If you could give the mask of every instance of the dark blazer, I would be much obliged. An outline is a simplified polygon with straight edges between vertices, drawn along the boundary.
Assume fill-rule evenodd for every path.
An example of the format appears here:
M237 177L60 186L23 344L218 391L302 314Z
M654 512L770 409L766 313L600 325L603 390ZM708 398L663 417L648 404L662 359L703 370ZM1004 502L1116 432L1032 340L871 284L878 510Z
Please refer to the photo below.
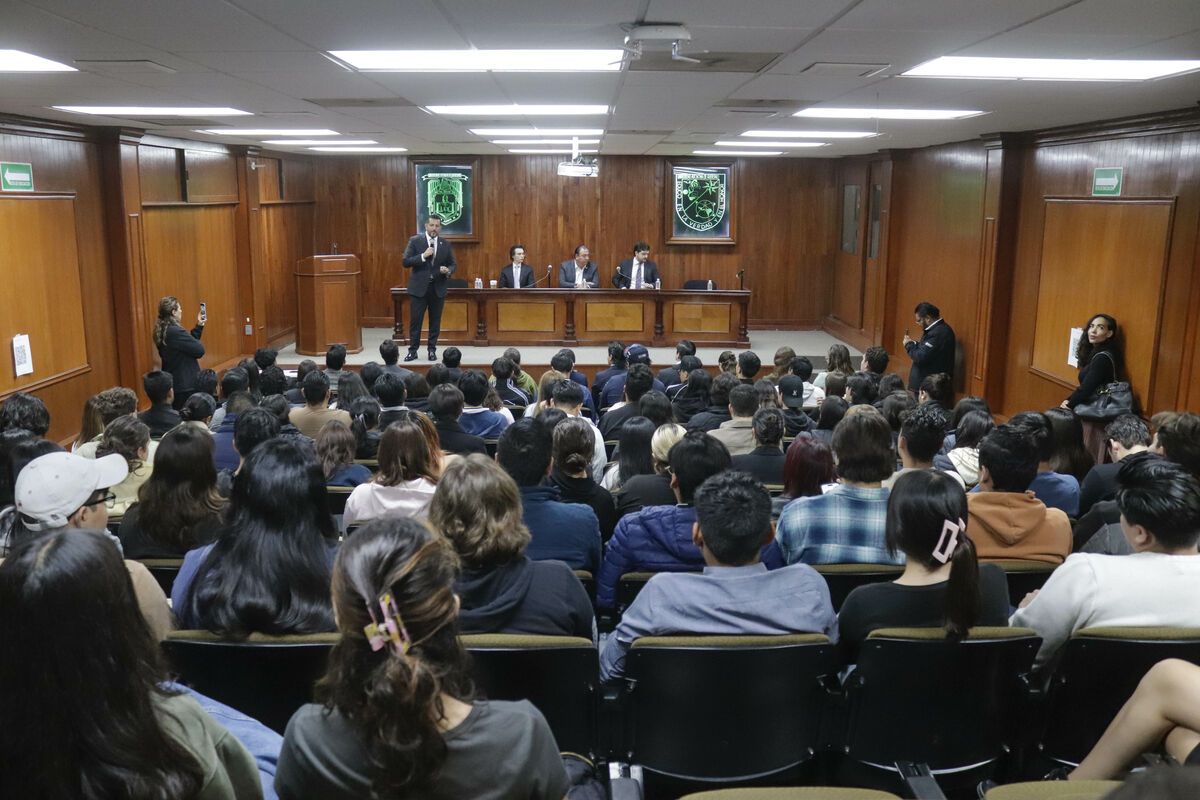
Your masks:
M165 433L173 428L181 422L180 414L168 403L154 405L138 414L138 420L150 427L150 434L152 438L161 438Z
M576 281L576 263L573 258L561 263L558 275L558 286L564 288L573 288ZM592 288L598 284L598 269L595 263L589 261L583 269L583 278Z
M483 438L470 434L463 430L457 420L445 422L436 422L435 427L438 433L441 446L444 451L461 455L468 455L472 453L477 453L487 456L487 451Z
M436 251L428 262L423 259L423 254L429 245L426 233L420 233L410 238L402 259L403 266L411 271L407 286L408 294L415 297L424 297L431 287L437 297L445 297L449 275L440 274L440 267L444 266L448 267L451 275L455 272L457 265L453 255L451 243L442 236L438 237Z
M670 476L665 474L634 476L623 482L621 489L615 496L616 506L618 517L638 511L647 506L677 504L678 499L670 485Z
M632 281L633 259L628 259L621 262L616 273L613 278L613 286L619 288L628 287ZM652 286L660 278L656 262L647 260L643 266L643 282Z
M176 396L186 399L195 387L197 377L200 371L198 360L205 355L205 348L200 341L203 331L203 326L198 325L189 332L177 324L173 323L167 327L164 336L164 344L158 347L163 372L171 373Z
M943 372L953 377L955 361L955 333L944 320L939 320L925 330L919 341L906 343L905 348L913 363L910 373L908 387L914 394L918 392L922 381L926 376Z
M502 268L499 284L499 288L513 288L516 284L523 288L533 287L535 281L532 266L523 263L520 267L520 273L519 284L514 283L513 272L513 266L510 262Z
M604 439L607 441L616 439L621 428L627 420L639 415L638 402L626 404L604 414L601 418L599 426Z
M786 459L785 453L777 447L759 446L749 453L733 456L731 468L750 474L765 484L782 484L784 466Z

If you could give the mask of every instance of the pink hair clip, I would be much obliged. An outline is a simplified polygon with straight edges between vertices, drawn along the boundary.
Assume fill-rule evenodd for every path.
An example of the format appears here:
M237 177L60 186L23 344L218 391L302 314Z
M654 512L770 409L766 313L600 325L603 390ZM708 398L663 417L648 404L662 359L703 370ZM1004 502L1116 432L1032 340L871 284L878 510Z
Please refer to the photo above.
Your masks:
M393 597L389 591L385 591L378 597L378 603L383 615L383 623L389 638L400 654L405 654L411 644L411 639L406 629Z
M957 546L959 534L965 530L965 524L961 518L956 522L949 520L945 520L938 542L932 553L933 558L943 564L947 563L952 556Z

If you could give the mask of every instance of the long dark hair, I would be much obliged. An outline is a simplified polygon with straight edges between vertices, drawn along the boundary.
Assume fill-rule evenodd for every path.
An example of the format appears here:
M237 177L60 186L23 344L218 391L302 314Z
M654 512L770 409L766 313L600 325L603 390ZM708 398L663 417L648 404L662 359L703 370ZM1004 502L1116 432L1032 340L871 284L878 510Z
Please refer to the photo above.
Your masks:
M943 564L933 556L947 521L956 524L967 519L967 503L963 488L952 478L939 470L914 470L901 475L894 484L888 497L886 523L886 541L889 553L893 556L899 551L932 571ZM964 527L957 532L957 541L950 557L951 568L945 596L944 625L948 639L962 640L981 612L978 566L975 548Z
M0 773L0 797L72 797L171 800L197 797L205 779L200 763L162 727L155 700L175 694L160 687L166 676L156 644L139 609L129 574L116 548L102 534L85 531L65 530L41 535L16 547L0 566L0 676L0 749L7 765Z
M341 635L330 656L328 670L316 686L316 698L345 717L367 749L372 769L371 797L397 797L426 791L445 761L447 749L437 723L445 715L443 693L468 703L474 695L469 660L459 641L454 583L458 570L458 559L447 538L433 535L423 524L407 519L384 519L368 523L344 544L336 560L331 588ZM379 598L385 591L391 594L411 643L403 654L390 645L374 652L369 644L363 629L373 621L369 606L379 619Z
M1073 475L1081 484L1090 469L1095 465L1094 458L1089 454L1084 445L1082 421L1070 410L1055 407L1044 412L1050 423L1053 445L1053 450L1049 463L1051 470L1059 474Z
M641 416L634 416L625 421L618 431L618 472L622 485L635 475L654 475L655 471L652 455L651 440L657 426L651 420Z
M325 481L331 480L338 471L353 464L357 442L351 430L340 420L331 419L323 425L316 438L316 453L321 462Z
M205 543L197 535L203 523L213 520L225 505L217 487L217 472L213 463L214 441L211 434L194 426L183 425L170 430L161 440L154 456L154 469L138 493L139 525L146 538L159 545L182 552Z
M1082 336L1078 340L1075 353L1080 370L1087 367L1095 353L1106 352L1112 357L1114 364L1114 375L1119 376L1123 373L1124 368L1123 347L1121 340L1121 332L1114 317L1104 313L1098 313L1089 317ZM1087 330L1091 322L1098 318L1104 319L1108 328L1112 331L1113 335L1103 342L1093 346L1087 335Z
M230 503L214 547L201 564L187 594L182 615L196 620L202 627L239 637L256 631L274 635L330 631L335 626L329 600L329 548L337 536L328 509L324 478L319 464L309 450L290 438L276 438L255 446L235 478Z
M393 486L423 477L436 485L440 476L440 462L436 430L427 416L419 412L406 410L390 423L381 436L378 452L379 471L374 480L383 486Z

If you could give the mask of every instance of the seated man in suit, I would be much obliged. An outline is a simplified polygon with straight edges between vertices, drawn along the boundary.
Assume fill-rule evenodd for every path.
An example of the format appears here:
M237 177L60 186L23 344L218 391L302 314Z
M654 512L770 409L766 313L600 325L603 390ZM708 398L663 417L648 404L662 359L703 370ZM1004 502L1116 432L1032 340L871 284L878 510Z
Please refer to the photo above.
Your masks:
M525 264L525 251L522 245L516 244L510 247L510 257L511 263L502 268L499 286L501 288L528 288L534 285L533 269Z
M637 242L634 247L634 258L622 261L613 277L613 285L618 288L653 288L660 277L656 263L649 260L650 246L644 242Z
M1033 628L1043 640L1036 663L1046 663L1079 628L1102 626L1196 626L1200 594L1200 559L1197 555L1197 540L1200 535L1200 483L1182 467L1163 458L1150 456L1126 461L1118 472L1119 489L1117 497L1124 534L1134 551L1131 555L1072 554L1054 572L1041 590L1030 593L1021 603L1009 624Z
M589 250L586 246L581 244L574 250L574 258L561 263L558 278L558 286L564 288L594 288L598 282L597 265L589 260L590 254Z
M760 551L773 540L769 496L763 485L749 475L728 470L705 480L696 492L694 521L690 527L691 542L702 556L703 574L660 574L653 577L624 614L618 627L608 639L600 660L600 678L606 682L623 676L626 655L634 640L646 636L679 635L778 635L807 632L823 633L836 641L837 623L826 582L811 566L800 564L769 571L760 558Z

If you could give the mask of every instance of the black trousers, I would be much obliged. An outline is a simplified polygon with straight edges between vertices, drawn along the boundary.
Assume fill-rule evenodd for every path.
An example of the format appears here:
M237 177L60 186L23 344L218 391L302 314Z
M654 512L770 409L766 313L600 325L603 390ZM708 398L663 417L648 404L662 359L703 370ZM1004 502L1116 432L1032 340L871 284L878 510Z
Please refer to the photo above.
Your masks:
M422 325L427 310L429 316L428 347L432 349L436 346L440 331L440 324L445 298L436 294L433 289L429 288L424 297L410 296L410 303L409 350L414 353L419 349Z

